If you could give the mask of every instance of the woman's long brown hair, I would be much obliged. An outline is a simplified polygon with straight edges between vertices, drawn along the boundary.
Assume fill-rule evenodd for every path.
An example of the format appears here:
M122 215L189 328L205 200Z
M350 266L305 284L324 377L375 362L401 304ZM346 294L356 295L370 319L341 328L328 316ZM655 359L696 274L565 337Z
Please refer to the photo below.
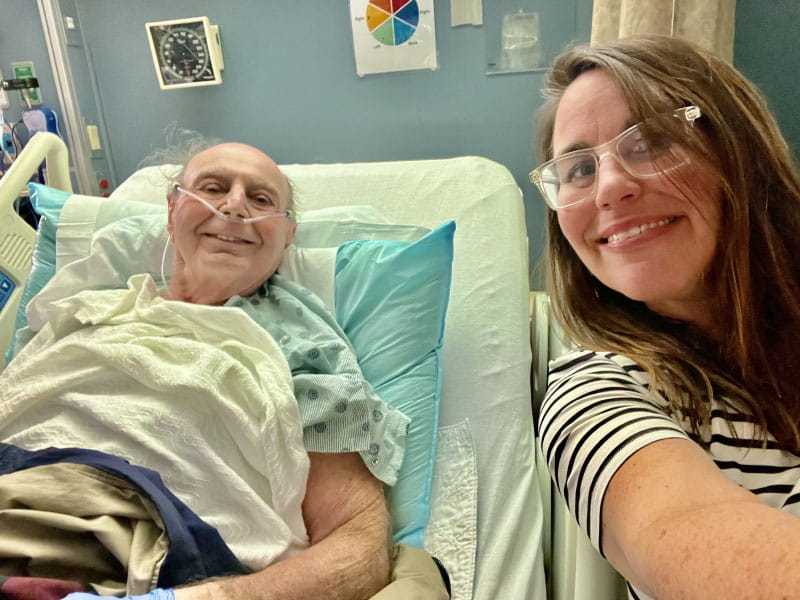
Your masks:
M544 90L546 101L539 116L538 153L541 160L552 158L552 136L556 109L566 87L585 71L598 68L609 74L619 86L634 117L643 118L688 105L699 105L703 115L684 145L711 166L722 182L721 225L715 258L706 276L715 290L715 335L710 336L685 323L668 320L601 284L581 262L560 230L555 212L548 214L547 287L556 316L569 335L582 347L625 354L649 372L655 388L667 398L673 411L690 419L693 431L708 442L704 427L708 422L710 397L724 400L733 410L749 412L787 450L800 453L800 207L800 183L794 158L759 90L725 61L683 39L644 34L600 46L574 48L559 56L549 72Z

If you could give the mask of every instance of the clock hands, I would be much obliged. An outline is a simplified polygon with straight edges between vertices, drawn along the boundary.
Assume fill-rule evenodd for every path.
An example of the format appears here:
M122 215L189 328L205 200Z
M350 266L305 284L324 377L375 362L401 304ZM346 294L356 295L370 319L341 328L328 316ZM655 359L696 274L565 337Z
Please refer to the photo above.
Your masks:
M188 78L192 76L192 63L198 64L202 62L201 58L198 56L188 44L180 40L176 39L176 45L180 47L183 51L179 51L180 56L177 57L184 67L184 75ZM194 61L191 60L192 57Z
M185 43L176 40L178 44L193 57L199 61L200 60L201 60L199 56L194 52L190 46Z

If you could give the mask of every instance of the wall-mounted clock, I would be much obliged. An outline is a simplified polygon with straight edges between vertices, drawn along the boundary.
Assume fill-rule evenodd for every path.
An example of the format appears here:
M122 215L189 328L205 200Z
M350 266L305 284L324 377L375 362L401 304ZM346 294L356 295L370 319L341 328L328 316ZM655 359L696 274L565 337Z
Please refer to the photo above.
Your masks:
M223 61L218 26L210 24L209 19L204 16L149 23L145 24L148 35L152 57L161 89L171 89L220 84L222 80Z

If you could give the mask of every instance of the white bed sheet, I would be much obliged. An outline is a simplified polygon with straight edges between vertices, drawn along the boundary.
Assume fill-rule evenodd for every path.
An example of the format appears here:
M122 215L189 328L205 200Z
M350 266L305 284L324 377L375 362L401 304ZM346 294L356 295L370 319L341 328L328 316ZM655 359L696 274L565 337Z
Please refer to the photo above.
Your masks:
M523 200L515 180L504 166L481 157L460 157L452 159L359 164L291 165L281 167L296 182L301 211L333 205L373 205L392 222L434 227L451 218L457 221L452 286L442 353L442 398L440 408L440 432L466 421L474 444L478 479L477 514L477 557L474 578L474 600L520 600L545 598L545 589L541 550L543 518L535 468L533 419L531 415L528 251Z

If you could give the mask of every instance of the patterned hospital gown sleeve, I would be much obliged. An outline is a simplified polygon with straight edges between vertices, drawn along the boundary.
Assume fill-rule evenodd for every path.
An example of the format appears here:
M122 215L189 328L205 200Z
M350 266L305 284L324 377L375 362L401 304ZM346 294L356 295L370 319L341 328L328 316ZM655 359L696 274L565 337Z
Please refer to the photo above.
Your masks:
M359 452L370 471L383 482L390 485L395 484L402 460L409 419L403 413L380 400L371 386L364 378L358 365L354 349L329 310L316 295L291 280L276 274L254 294L246 298L234 297L227 304L242 308L275 339L283 351L293 375L294 387L304 431L304 442L307 450L314 452Z

